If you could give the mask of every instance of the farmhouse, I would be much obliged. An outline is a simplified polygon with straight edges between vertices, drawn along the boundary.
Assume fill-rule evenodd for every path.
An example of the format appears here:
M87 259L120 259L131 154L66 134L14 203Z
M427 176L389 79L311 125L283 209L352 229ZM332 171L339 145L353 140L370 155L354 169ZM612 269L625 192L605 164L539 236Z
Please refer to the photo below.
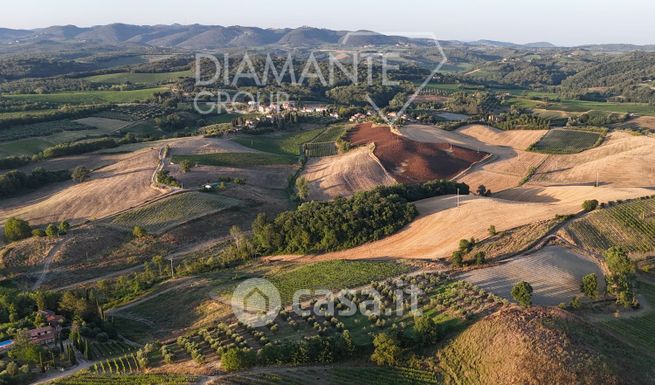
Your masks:
M32 343L39 345L48 345L54 343L59 332L59 329L51 326L46 326L40 328L32 329L27 332L29 338Z

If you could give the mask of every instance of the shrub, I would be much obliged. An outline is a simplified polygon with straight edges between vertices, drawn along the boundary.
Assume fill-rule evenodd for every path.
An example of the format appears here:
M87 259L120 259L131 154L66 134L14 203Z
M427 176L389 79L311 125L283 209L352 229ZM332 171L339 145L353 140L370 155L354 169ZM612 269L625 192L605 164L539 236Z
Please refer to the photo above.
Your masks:
M591 273L583 276L581 284L581 292L590 298L596 298L598 295L598 278L595 273Z
M45 234L49 237L55 237L59 235L59 232L57 228L54 224L50 224L46 227Z
M12 217L6 221L4 228L4 237L7 242L12 242L27 238L31 236L31 228L28 222L24 220Z
M458 250L453 252L450 259L451 264L455 267L459 267L462 266L463 262L463 254L462 252Z
M77 182L80 183L88 179L90 174L90 170L87 168L83 166L77 166L73 171L71 175L72 179Z
M147 232L143 227L139 226L134 226L132 232L133 237L138 239L141 238L145 237L147 234Z
M224 370L229 372L243 370L251 367L255 365L256 361L256 353L251 350L246 350L235 348L231 348L224 353L221 358L221 365Z
M599 203L598 200L592 199L594 200L585 200L582 205L582 207L585 212L589 212L594 210L598 207Z
M377 334L373 340L374 350L370 358L375 364L383 366L395 366L399 364L402 352L396 340L385 333Z
M511 289L511 294L515 301L525 308L532 306L532 298L533 288L528 282L522 281L513 286L512 291Z

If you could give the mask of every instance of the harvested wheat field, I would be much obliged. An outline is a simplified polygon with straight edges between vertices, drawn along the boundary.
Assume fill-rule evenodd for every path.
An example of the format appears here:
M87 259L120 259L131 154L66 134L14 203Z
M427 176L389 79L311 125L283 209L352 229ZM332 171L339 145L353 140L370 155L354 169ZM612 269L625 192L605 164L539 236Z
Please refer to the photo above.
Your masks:
M70 183L64 188L54 192L45 190L4 201L0 210L0 218L6 218L14 216L28 220L34 224L43 224L67 220L74 224L85 220L104 217L135 206L162 195L166 192L151 187L151 178L159 162L158 158L159 150L155 149L147 149L135 153L117 162L92 173L90 179L78 184Z
M511 292L512 286L518 282L523 281L529 282L533 288L533 303L537 305L555 306L561 303L566 303L580 293L580 283L583 276L590 273L595 273L599 277L603 277L603 272L595 260L590 257L579 255L566 248L555 246L548 246L529 255L519 256L506 261L497 265L482 269L476 269L463 274L459 278L466 280L485 290L512 301ZM603 286L598 290L603 293Z
M655 138L644 136L637 136L622 132L612 132L602 145L578 154L564 155L551 155L539 168L531 180L535 184L546 185L569 184L595 184L597 175L600 185L629 186L640 186L644 187L655 186Z
M613 126L613 128L641 129L645 129L655 131L655 116L640 116L619 124Z
M525 151L522 151L541 138L548 131L542 130L520 130L504 131L481 125L470 125L455 131L447 131L430 126L422 125L409 125L400 129L402 134L412 140L429 143L447 143L492 154L490 158L474 166L456 180L466 183L474 189L479 185L483 185L493 192L501 191L518 186L522 180L529 172L531 168L539 166L547 157L547 155Z
M375 144L374 154L380 161L386 170L398 181L402 183L413 183L436 179L450 179L469 167L470 165L483 159L488 154L445 143L427 143L410 140L403 136L394 134L388 126L375 126L370 123L364 123L359 125L349 133L347 138L353 145L367 145L371 143Z
M355 192L369 190L381 185L391 185L396 183L395 179L387 172L368 146L354 149L344 154L319 158L313 158L308 161L302 175L309 183L309 198L313 200L327 200L338 197L352 196Z
M651 195L652 191L640 188L596 188L588 186L570 186L566 187L519 188L508 191L507 199L488 198L469 195L461 197L460 207L456 207L458 199L454 196L442 196L415 202L420 214L419 218L397 233L387 238L348 250L313 256L289 256L273 257L273 259L306 260L389 258L403 258L434 259L447 258L458 246L459 240L474 237L479 240L488 237L488 227L493 224L499 232L527 224L552 218L559 214L571 214L581 211L581 203L587 199L597 199L601 202Z

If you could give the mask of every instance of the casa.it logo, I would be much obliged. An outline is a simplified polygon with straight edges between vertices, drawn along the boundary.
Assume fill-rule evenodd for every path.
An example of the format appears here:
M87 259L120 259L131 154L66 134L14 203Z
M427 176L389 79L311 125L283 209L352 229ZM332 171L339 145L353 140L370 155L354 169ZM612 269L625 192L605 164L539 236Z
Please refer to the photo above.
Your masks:
M252 327L261 327L273 322L282 308L280 295L278 290L270 281L260 278L253 278L245 281L238 285L232 295L231 301L232 311L239 321Z

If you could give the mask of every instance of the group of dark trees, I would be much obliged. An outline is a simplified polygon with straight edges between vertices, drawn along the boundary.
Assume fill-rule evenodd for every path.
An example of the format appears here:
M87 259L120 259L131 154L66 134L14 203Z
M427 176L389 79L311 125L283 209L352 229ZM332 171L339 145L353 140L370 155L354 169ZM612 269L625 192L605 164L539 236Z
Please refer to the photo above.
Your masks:
M416 207L409 202L429 197L455 193L459 187L461 194L468 194L468 186L442 180L413 185L382 186L371 191L357 193L352 198L340 198L327 202L313 201L301 204L296 210L283 212L270 221L265 214L260 214L252 224L253 235L252 239L257 250L262 253L313 253L345 249L385 237L399 230L411 221L417 214Z
M16 170L10 171L4 174L0 175L0 198L7 198L26 191L36 189L51 183L68 180L72 177L69 170L49 171L40 167L35 169L29 174Z

